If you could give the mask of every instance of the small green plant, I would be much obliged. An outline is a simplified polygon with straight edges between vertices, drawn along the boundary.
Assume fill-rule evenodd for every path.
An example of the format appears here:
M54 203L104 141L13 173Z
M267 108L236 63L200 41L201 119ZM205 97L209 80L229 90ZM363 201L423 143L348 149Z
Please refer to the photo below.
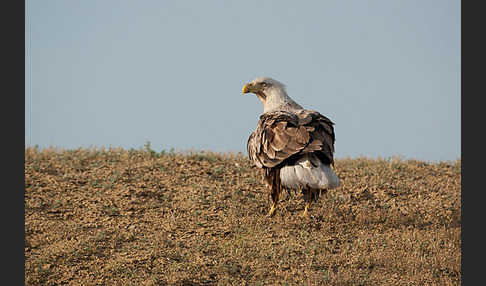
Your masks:
M145 151L149 153L151 158L159 158L160 156L160 154L156 152L156 151L151 148L151 144L150 141L147 140L144 146L145 150Z
M188 158L192 160L198 161L202 161L204 160L209 162L212 163L219 161L219 159L217 155L210 152L199 151L201 152L191 153L189 154Z
M213 169L214 175L219 176L221 176L224 172L225 169L224 166L219 166L217 167L216 167Z

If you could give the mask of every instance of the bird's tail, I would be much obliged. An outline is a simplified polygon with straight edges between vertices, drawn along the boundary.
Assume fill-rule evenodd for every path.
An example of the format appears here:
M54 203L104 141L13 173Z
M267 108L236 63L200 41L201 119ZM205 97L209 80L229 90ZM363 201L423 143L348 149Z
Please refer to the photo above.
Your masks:
M317 189L333 189L339 187L341 183L335 172L331 169L330 165L322 163L315 155L310 154L305 156L304 156L291 165L287 165L281 168L280 175L282 185L287 188L298 189L308 188Z

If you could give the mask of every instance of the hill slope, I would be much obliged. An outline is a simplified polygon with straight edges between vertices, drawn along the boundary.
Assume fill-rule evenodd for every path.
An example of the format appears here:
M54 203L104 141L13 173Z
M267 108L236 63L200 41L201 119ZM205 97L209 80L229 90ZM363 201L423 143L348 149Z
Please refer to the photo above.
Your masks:
M50 285L66 283L72 285L221 285L229 284L281 285L405 285L459 285L461 278L461 161L435 164L412 160L373 160L364 158L336 160L336 171L344 184L340 187L325 194L310 208L311 220L302 219L303 202L301 194L285 195L275 218L265 218L270 200L262 182L259 170L251 166L246 156L205 152L182 154L159 154L150 150L84 149L62 151L27 148L25 154L25 277L27 285Z

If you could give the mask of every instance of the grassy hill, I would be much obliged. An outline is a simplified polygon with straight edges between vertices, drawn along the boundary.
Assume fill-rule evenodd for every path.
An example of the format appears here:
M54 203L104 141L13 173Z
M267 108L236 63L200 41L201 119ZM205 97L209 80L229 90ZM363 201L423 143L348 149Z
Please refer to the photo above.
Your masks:
M295 285L458 285L461 279L461 161L434 163L398 159L380 160L361 158L336 160L335 169L342 181L342 186L325 194L310 209L311 219L300 218L304 204L300 192L288 197L285 191L277 214L272 218L265 217L270 201L259 171L241 154L217 154L209 152L186 153L158 153L151 150L95 149L62 150L25 148L25 279L27 285Z

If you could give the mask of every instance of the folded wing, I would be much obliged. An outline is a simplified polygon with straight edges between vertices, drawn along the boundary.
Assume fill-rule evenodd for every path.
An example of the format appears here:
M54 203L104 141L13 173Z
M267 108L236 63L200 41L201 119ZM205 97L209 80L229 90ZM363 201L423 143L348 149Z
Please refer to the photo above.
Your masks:
M261 115L256 129L249 137L247 146L249 157L259 168L271 168L288 161L297 160L302 154L313 153L324 163L329 164L333 164L334 143L335 139L333 124L329 119L318 112L309 110L299 110L298 112L278 111L271 112Z

